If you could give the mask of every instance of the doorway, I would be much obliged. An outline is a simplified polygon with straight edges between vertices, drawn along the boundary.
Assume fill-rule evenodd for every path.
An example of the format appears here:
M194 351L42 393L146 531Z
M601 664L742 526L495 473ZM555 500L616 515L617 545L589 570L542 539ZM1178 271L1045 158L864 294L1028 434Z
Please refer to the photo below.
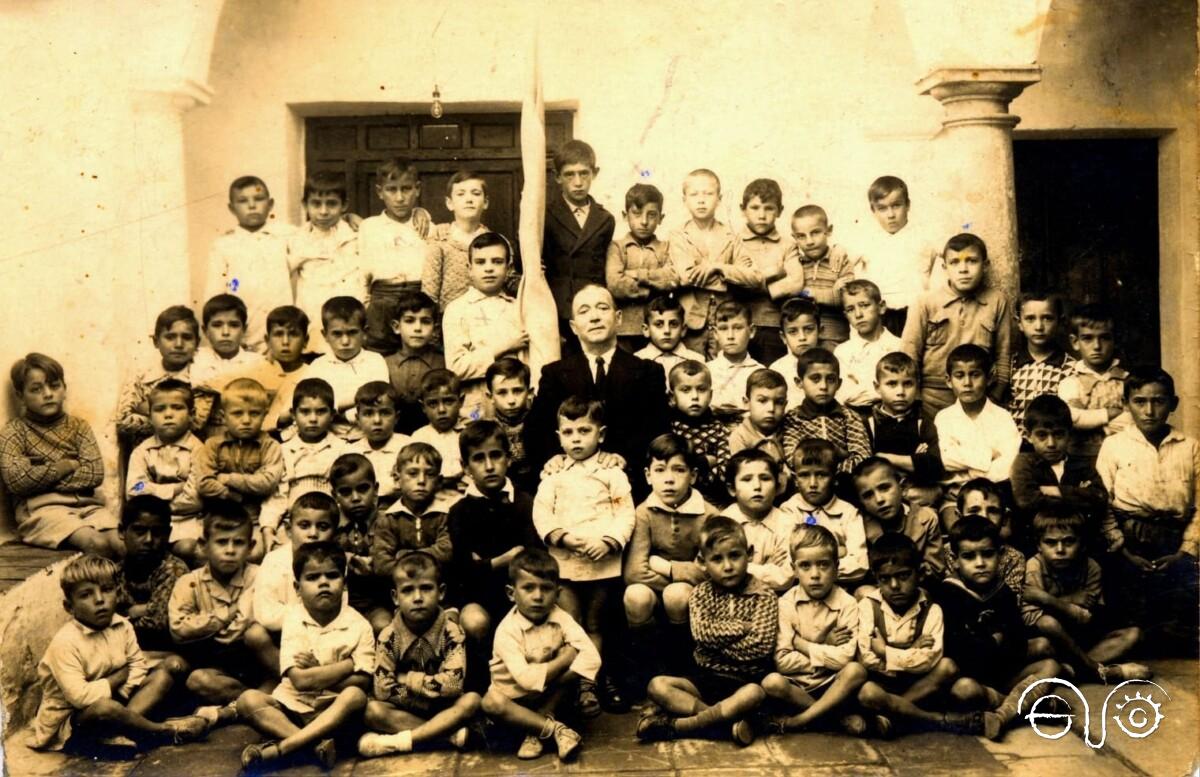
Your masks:
M362 116L310 117L305 120L305 170L330 170L346 175L350 211L364 217L381 213L383 205L375 193L375 167L392 156L410 160L416 165L421 183L420 205L431 213L434 223L448 222L452 218L445 206L445 188L451 176L460 169L470 169L481 175L488 187L489 208L484 217L484 224L516 242L520 194L523 183L520 147L520 112L448 115L436 120L427 114L409 114ZM568 111L546 112L546 147L551 150L572 138L573 115Z
M1013 143L1018 227L1020 282L1023 289L1058 290L1066 297L1068 309L1085 303L1102 302L1113 308L1116 318L1118 354L1125 364L1160 363L1158 177L1158 141L1154 138L1085 139L1018 139Z

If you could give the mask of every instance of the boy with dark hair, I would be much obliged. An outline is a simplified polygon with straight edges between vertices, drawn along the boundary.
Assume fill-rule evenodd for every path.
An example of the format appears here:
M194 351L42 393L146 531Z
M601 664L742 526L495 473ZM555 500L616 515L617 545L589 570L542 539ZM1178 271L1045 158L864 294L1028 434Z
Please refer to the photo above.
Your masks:
M717 515L707 520L700 531L700 555L709 578L695 587L690 597L688 610L695 650L696 674L688 676L659 676L652 679L647 692L652 704L646 707L637 725L636 734L641 741L669 740L679 737L712 737L720 726L733 726L725 731L742 748L752 743L756 733L747 719L767 698L759 682L772 669L780 609L774 592L748 571L750 549L745 532L733 519Z
M699 361L686 360L677 364L670 370L669 381L670 431L687 439L695 454L703 458L704 464L698 471L697 489L714 505L722 506L728 503L728 493L724 483L725 467L729 457L729 430L712 412L712 380L708 368Z
M165 699L183 662L173 656L150 672L131 623L116 612L120 568L112 561L90 554L73 559L64 569L60 582L64 597L63 606L72 617L51 640L37 666L41 697L33 727L31 747L41 750L61 750L74 735L77 741L121 735L146 743L186 742L204 735L209 724L199 716L176 718L159 723L145 717Z
M24 543L51 548L66 546L86 552L117 558L122 554L116 516L106 508L103 495L96 490L104 479L104 465L96 439L88 423L64 412L66 385L63 367L56 359L39 353L30 353L14 363L9 374L24 413L11 419L0 433L0 476L7 491L15 498L15 517L19 536Z
M837 585L839 542L829 530L819 525L801 524L796 527L790 541L790 552L798 584L781 596L779 603L779 627L775 652L775 671L764 677L761 684L766 694L788 713L771 718L769 727L780 733L803 730L852 700L867 677L865 668L854 660L859 616L855 598Z
M151 389L148 400L150 421L155 434L134 448L127 465L125 494L128 498L144 495L157 497L167 501L172 515L169 532L172 551L185 560L198 564L202 561L196 557L196 544L201 532L201 503L199 493L188 487L194 458L203 444L190 430L194 396L189 384L168 377Z
M1033 540L1028 531L1034 515L1043 508L1065 504L1086 518L1085 539L1095 546L1097 538L1104 540L1100 548L1114 553L1123 543L1123 537L1108 507L1108 494L1098 473L1088 460L1068 455L1072 413L1064 401L1052 394L1041 394L1029 402L1024 412L1024 436L1031 449L1018 453L1011 471L1012 496L1018 511L1018 536L1025 540Z
M650 341L633 355L639 358L661 364L664 374L669 374L673 367L684 361L691 360L703 362L704 356L682 344L685 331L684 310L677 294L672 292L652 296L645 306L645 321L641 330L642 335Z
M306 221L287 241L288 265L295 291L295 304L307 314L312 322L319 320L323 303L330 298L344 295L365 301L368 294L366 276L359 261L357 230L342 219L348 208L346 179L343 174L331 171L313 171L306 176L301 201ZM312 342L317 342L317 331L309 332Z
M181 654L192 669L187 679L187 688L210 704L229 705L246 689L277 670L278 653L266 631L253 620L253 586L259 567L247 562L254 527L250 516L242 505L224 498L207 501L201 545L206 560L204 565L178 578L175 583L168 604L169 628ZM233 708L227 707L213 718L228 719Z
M156 319L152 341L161 358L156 364L139 371L122 388L118 403L116 426L118 432L134 446L152 434L149 416L149 393L162 380L171 379L189 382L190 366L199 343L200 325L191 309L182 305L174 305L163 310Z
M374 527L381 517L378 501L378 485L372 463L362 454L350 453L337 458L331 470L330 482L340 514L335 540L347 555L347 583L350 605L367 617L376 633L386 626L391 616L387 593L373 567L372 550Z
M509 564L509 583L505 589L514 606L496 627L491 665L491 684L482 701L483 713L503 723L528 733L516 754L519 759L539 758L543 751L543 741L553 738L560 760L569 760L577 754L581 743L581 735L553 717L567 690L577 680L594 680L601 666L600 655L582 628L557 602L560 590L558 564L546 551L538 548L527 548L516 555Z
M772 295L777 298L799 296L812 300L817 306L820 313L820 346L832 350L846 340L849 333L842 300L843 288L847 282L854 279L854 262L843 247L829 243L833 230L825 210L817 205L809 204L797 209L792 215L791 224L793 243L784 261L787 279L772 287Z
M745 386L747 413L740 423L731 430L729 436L729 452L734 453L747 448L758 447L769 451L783 464L783 449L779 434L785 417L787 405L787 380L774 370L758 369L748 376Z
M945 494L941 510L943 525L948 529L956 518L952 505L961 484L973 478L984 477L995 483L1007 482L1021 443L1020 433L1007 411L992 402L987 395L987 379L992 363L990 353L980 346L967 343L955 347L946 358L946 377L955 397L955 402L939 411L934 419L944 471Z
M917 583L921 556L912 540L902 534L884 533L869 548L870 569L879 588L867 591L858 604L859 621L857 636L860 661L868 671L868 679L858 692L858 702L875 713L874 728L880 736L891 734L894 716L914 725L960 731L965 727L961 719L926 710L920 705L951 684L957 673L956 666L943 655L944 622L941 608L930 600ZM850 721L846 728L862 733L866 726L862 721Z
M528 365L513 357L504 357L491 364L486 371L484 381L494 418L507 439L510 458L508 473L517 489L526 493L532 493L536 490L538 478L526 450L525 427L533 396L530 383L531 375Z
M932 287L929 276L938 274L934 266L938 257L938 249L919 228L908 226L911 201L906 183L898 177L886 175L873 180L866 193L872 214L881 229L865 241L861 264L857 269L857 277L871 280L877 284L888 307L884 314L884 324L893 335L901 336L909 313L926 287Z
M937 513L925 505L905 503L902 477L897 469L888 460L873 455L856 466L851 475L861 509L867 542L872 542L887 532L901 533L913 540L921 554L920 580L927 583L939 579L945 574L946 566L941 529Z
M491 230L481 223L489 205L486 180L478 173L468 170L458 170L447 182L445 204L452 217L450 223L434 225L429 237L429 250L421 280L421 291L435 302L439 311L445 311L450 303L467 292L470 287L469 276L470 247L475 239ZM512 288L513 275L511 265L504 284L507 291Z
M1141 640L1142 632L1136 625L1116 628L1105 610L1101 568L1083 549L1083 516L1065 505L1041 509L1033 519L1033 529L1038 545L1038 552L1028 560L1026 568L1025 605L1035 630L1049 639L1062 657L1077 673L1105 684L1135 679L1146 680L1153 676L1149 667L1134 663L1112 663L1126 654Z
M286 540L265 555L253 588L253 610L255 621L272 634L273 642L278 640L288 607L299 603L293 569L295 550L308 543L333 541L338 523L338 505L329 494L318 491L308 491L294 501L285 516Z
M224 421L219 396L227 384L233 380L243 378L257 379L272 371L261 353L250 349L245 340L248 329L247 307L240 297L229 294L220 294L209 299L204 305L201 320L208 347L199 347L189 373L194 394L194 426L203 438L219 432Z
M263 427L281 436L293 433L288 427L290 423L290 408L286 404L296 382L304 377L303 368L317 357L317 353L305 353L310 340L309 331L314 326L305 312L296 306L287 305L274 308L267 317L267 354L269 363L261 372L261 381L273 400Z
M785 456L791 460L800 441L812 437L828 440L834 446L839 462L839 472L848 473L861 461L871 455L870 441L861 417L838 402L835 397L840 384L839 363L830 351L820 347L809 349L797 361L797 377L806 397L800 406L788 412L783 422L782 437Z
M737 235L733 250L733 265L749 268L758 280L754 286L735 287L731 290L734 296L750 308L750 322L755 327L751 347L755 359L765 364L774 361L786 352L779 336L780 316L775 300L785 294L776 292L774 284L785 282L785 258L789 252L789 242L784 239L775 225L783 210L782 191L778 183L772 179L760 178L750 182L744 189L740 205L745 224Z
M563 144L554 154L554 172L561 196L550 196L546 209L542 254L546 277L557 306L561 333L568 346L575 342L567 323L572 317L572 298L589 283L604 286L608 247L615 231L615 218L588 193L598 171L594 149L582 140L572 140Z
M242 299L247 312L242 323L247 326L245 341L248 348L261 353L265 350L265 317L275 306L292 303L293 295L288 273L287 241L295 229L288 224L270 220L274 202L264 182L256 176L241 176L230 184L228 208L239 224L214 241L209 253L203 299L209 299L216 295L233 294Z
M943 251L942 265L947 275L947 283L923 294L906 322L902 338L904 351L922 365L921 396L925 411L931 414L952 404L956 398L948 381L950 355L957 346L969 344L985 349L991 356L991 369L985 376L985 389L993 402L1000 402L1005 395L1010 381L1012 325L1011 304L1002 290L986 284L989 265L986 244L971 233L961 233L949 239Z
M404 290L391 304L390 329L400 342L399 349L385 357L391 384L399 397L396 426L399 433L410 434L427 422L421 404L421 384L425 376L434 370L445 369L445 358L434 342L440 320L439 309L434 301L422 292Z
M300 602L290 607L284 619L278 669L282 679L270 694L256 689L245 690L237 700L238 717L272 740L244 747L240 760L244 771L263 769L264 765L311 746L319 763L329 771L337 760L333 737L359 720L367 704L366 690L375 667L375 646L372 628L358 612L344 605L346 561L343 552L334 542L311 542L294 550L293 573Z
M1129 428L1132 422L1125 404L1124 384L1128 374L1115 357L1115 315L1107 306L1097 304L1079 306L1071 313L1069 341L1072 349L1078 356L1068 367L1059 385L1058 394L1071 408L1074 431L1069 452L1094 462L1102 444L1107 437Z
M711 315L713 336L718 353L707 364L712 382L712 409L721 418L738 418L745 410L746 396L744 390L747 376L764 366L748 354L749 344L756 334L749 308L740 301L727 300L718 304Z
M941 500L940 482L944 473L936 426L924 413L919 398L919 378L916 363L904 352L892 352L880 359L876 366L875 388L881 399L865 420L874 455L886 460L904 474L905 498L910 504L937 508Z
M118 588L116 611L128 619L134 628L139 646L148 651L170 651L174 649L168 625L168 605L175 581L189 572L186 563L168 551L168 538L171 531L172 515L170 503L150 494L128 498L122 511L119 529L125 548Z
M361 439L346 446L346 452L360 453L370 461L377 475L379 504L386 510L398 497L393 472L398 453L412 441L410 437L396 431L399 401L395 391L391 385L382 381L372 381L361 385L355 394L355 406L356 422L362 434Z
M791 566L788 560L788 543L795 521L791 514L775 507L773 503L777 494L780 465L771 454L756 448L741 451L730 458L725 474L728 491L735 501L721 513L740 525L749 542L748 570L752 575L777 592L786 591L793 583Z
M357 741L359 754L368 757L407 752L434 739L443 738L459 750L465 748L469 736L466 726L480 710L480 694L464 691L464 680L469 664L463 631L440 605L446 591L438 561L423 551L413 551L400 558L394 570L392 598L396 606L395 616L378 637L372 698L366 703L365 722L370 730Z
M984 517L996 526L1000 540L998 547L998 575L1016 595L1019 604L1023 601L1026 562L1024 554L1010 543L1012 535L1011 519L1001 489L994 483L986 478L975 478L963 484L953 505L955 523L962 517L976 515ZM946 567L952 570L956 565L953 547L945 545ZM1026 626L1033 624L1027 619Z
M646 301L655 294L672 290L679 284L668 258L666 243L656 237L655 232L663 216L663 195L655 186L640 183L632 186L625 195L625 209L622 214L630 229L624 237L609 244L606 257L605 280L619 307L618 341L631 352L637 352L644 344L648 326Z
M543 546L532 521L533 502L529 494L515 487L509 476L512 459L509 439L497 422L484 420L469 423L460 435L460 449L469 481L465 496L450 508L447 518L452 554L447 570L449 604L461 609L460 622L469 640L470 663L467 687L474 689L486 685L487 658L490 654L492 629L504 616L510 605L503 593L510 563L521 550Z
M999 529L982 516L969 516L956 523L949 536L956 561L949 575L933 588L932 594L943 610L945 618L945 654L957 667L960 675L949 688L949 696L961 708L983 711L960 720L966 729L981 733L994 741L1017 716L1021 697L1028 688L1039 680L1058 677L1062 672L1060 664L1052 658L1034 659L1030 647L1042 649L1041 640L1027 640L1017 597L998 575Z
M440 458L442 487L448 490L458 490L461 484L463 472L459 442L459 431L464 420L461 414L464 399L459 378L448 369L432 370L423 378L421 387L422 407L428 423L412 433L412 441L425 443L436 449Z
M793 523L823 526L833 533L838 543L838 584L852 593L868 575L867 540L863 518L853 505L837 497L834 486L837 467L837 454L831 442L817 438L805 438L795 448L792 460L792 471L797 493L785 502L780 509L789 514Z
M1016 308L1017 324L1024 341L1023 346L1015 349L1012 356L1011 391L1008 407L1018 427L1022 427L1026 408L1034 398L1046 394L1057 396L1062 379L1072 369L1071 360L1059 344L1059 328L1064 313L1062 300L1059 295L1047 292L1024 292L1019 297Z
M1124 537L1122 594L1129 594L1124 611L1138 614L1144 627L1176 622L1183 644L1195 644L1197 605L1197 556L1200 551L1200 521L1197 517L1197 484L1200 480L1200 443L1171 426L1168 419L1179 403L1172 377L1160 367L1131 370L1124 383L1125 403L1133 422L1129 427L1105 439L1095 465L1109 493L1111 507Z
M381 213L363 220L359 229L358 242L360 265L365 273L369 292L365 329L366 344L371 350L389 354L398 347L388 325L393 318L392 304L403 291L419 291L423 273L429 257L429 248L425 241L429 233L430 221L428 212L418 206L421 188L420 176L414 163L408 159L392 158L381 163L376 169L375 192L385 207Z
M820 316L817 304L810 299L801 297L786 300L781 307L781 336L788 352L770 364L770 368L787 378L788 387L787 406L788 411L798 408L804 399L804 391L797 377L797 364L799 356L819 344L819 322Z

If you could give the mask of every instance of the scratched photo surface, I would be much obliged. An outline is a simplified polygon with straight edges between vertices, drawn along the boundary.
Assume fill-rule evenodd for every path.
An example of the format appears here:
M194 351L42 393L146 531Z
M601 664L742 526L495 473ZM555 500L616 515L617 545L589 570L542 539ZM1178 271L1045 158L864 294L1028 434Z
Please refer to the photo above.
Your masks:
M43 353L62 366L61 387L35 358L6 385L0 409L0 671L4 764L11 775L93 773L97 755L111 774L236 774L248 746L271 738L244 719L196 722L188 672L110 664L66 604L61 579L79 549L117 554L116 520L128 498L164 493L188 523L171 547L202 564L199 512L211 496L244 497L230 459L214 454L210 480L179 475L179 459L134 454L151 433L148 384L176 373L195 388L190 420L199 438L232 434L228 380L249 376L268 392L263 424L280 438L237 465L277 473L251 500L257 551L288 540L285 516L302 482L291 402L299 377L322 377L335 391L328 462L350 450L371 451L384 500L397 499L399 434L377 451L363 435L352 397L369 380L391 384L399 399L397 430L438 450L446 510L473 479L448 428L497 416L525 459L507 474L531 498L543 491L570 506L529 524L567 574L613 579L597 694L606 712L581 721L573 694L561 716L583 736L578 757L559 768L552 735L539 761L517 761L521 735L476 734L461 754L444 741L376 760L357 755L357 734L337 743L337 770L492 774L537 767L603 774L783 774L821 768L860 774L1183 774L1195 769L1200 725L1194 628L1200 409L1200 205L1197 190L1197 5L1186 0L1133 4L1116 0L804 0L751 3L617 0L400 3L222 0L113 4L50 0L0 5L7 118L0 129L0 179L9 222L0 251L0 364ZM1077 602L1104 614L1082 630L1098 659L1056 644L1056 673L1000 689L1003 729L962 712L964 686L917 692L917 723L882 728L868 710L862 737L844 709L773 735L770 705L737 730L724 706L700 737L640 743L642 675L690 653L686 608L661 590L707 574L691 554L669 562L641 532L650 439L673 429L706 456L691 488L712 510L744 516L722 476L731 447L758 447L787 462L814 425L792 351L841 345L838 402L866 409L833 447L847 461L881 451L869 405L879 394L863 345L843 288L853 275L881 286L884 305L872 308L897 345L920 355L918 397L930 408L955 402L940 366L959 333L1003 355L984 390L1034 397L1085 355L1069 313L1097 303L1109 311L1115 361L1078 372L1065 392L1075 427L1093 429L1090 453L1073 442L1068 462L1096 453L1103 437L1136 431L1114 371L1159 366L1173 378L1172 435L1137 465L1104 467L1076 486L1103 490L1126 551L1088 535L1105 580ZM135 690L129 676L175 685L145 717L155 727L142 747L102 730L59 750L72 709ZM790 525L836 521L784 473L775 563L766 558L764 520L748 527L752 573L794 614L792 551ZM727 651L733 671L766 673L795 656L817 681L784 697L820 696L835 673L804 647L835 632L807 603L789 646L760 623L757 652ZM604 400L603 485L571 483L572 449L561 454L557 404L576 392ZM743 336L755 365L783 371L778 441L747 419ZM245 332L169 323L183 344L154 337L160 313L180 305L202 320L205 301L224 292L248 308ZM500 355L529 366L533 408L512 429L483 375ZM709 359L712 423L689 421L680 395L666 396L668 371L684 357ZM1042 361L1031 358L1017 300L1027 292L1058 294L1066 311ZM1015 598L1040 550L1022 507L1014 512L1000 566ZM958 296L946 241L965 232L987 245L980 288ZM954 571L942 500L906 481L904 494L944 546L933 565ZM665 355L650 338L649 298L662 294L678 303L680 351ZM418 290L434 300L426 320L395 327L428 346L415 358L393 327L389 306ZM306 313L305 346L269 340L267 313L288 304ZM77 678L66 694L44 656L72 622ZM995 632L995 643L1027 648L1050 581L1020 604L1021 630ZM440 410L421 403L421 376L444 366L463 396ZM613 508L605 534L568 548L559 535L583 527L589 504ZM887 662L870 629L838 641L871 672ZM478 576L499 621L507 610L505 560ZM479 251L512 259L469 272L466 248L477 229L505 238ZM371 533L343 531L351 578L370 566ZM788 337L779 308L787 298L807 299L811 332ZM850 461L830 487L853 514L866 513ZM845 530L838 528L843 589L869 576L865 537L850 575ZM358 313L321 320L322 303L335 294L371 303L357 333ZM448 527L426 544L419 522L415 538L458 573ZM555 152L583 140L596 162L555 168ZM1029 498L1043 504L1066 476L1045 466ZM596 303L621 310L599 341L589 340ZM638 542L655 586L625 584ZM662 193L651 218L627 193L638 184ZM225 630L256 623L250 606L223 609ZM312 741L290 757L265 768L312 768ZM746 303L738 333L716 308L728 298ZM385 590L368 624L381 630L394 608ZM609 712L611 678L634 710ZM444 605L462 607L465 586L452 578ZM1111 632L1158 612L1154 630ZM60 705L53 726L38 716L48 697ZM468 646L468 660L488 662L491 644ZM572 296L582 289L586 310L571 326ZM173 646L164 595L157 625ZM676 716L706 707L687 694ZM1184 581L1160 597L1149 581ZM1003 480L1020 443L1013 426Z

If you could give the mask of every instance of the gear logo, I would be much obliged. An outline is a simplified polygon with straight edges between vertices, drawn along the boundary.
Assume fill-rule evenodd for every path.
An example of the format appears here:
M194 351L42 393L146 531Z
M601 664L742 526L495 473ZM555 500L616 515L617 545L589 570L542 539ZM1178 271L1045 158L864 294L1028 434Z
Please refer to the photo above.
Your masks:
M1027 697L1039 686L1046 685L1070 690L1081 704L1083 719L1083 742L1093 749L1102 748L1106 741L1110 702L1114 702L1111 718L1126 736L1136 739L1146 738L1155 732L1165 718L1162 712L1162 704L1153 697L1156 690L1169 700L1170 696L1162 687L1148 680L1128 680L1114 687L1105 698L1100 714L1099 742L1093 741L1091 729L1091 711L1088 703L1079 688L1069 681L1058 678L1046 678L1031 684L1021 695L1018 701L1018 715L1024 710ZM1041 738L1054 740L1064 737L1072 728L1076 717L1071 703L1065 698L1052 691L1044 691L1032 700L1024 717ZM1144 691L1134 689L1129 686L1147 686ZM1068 712L1061 712L1063 706Z

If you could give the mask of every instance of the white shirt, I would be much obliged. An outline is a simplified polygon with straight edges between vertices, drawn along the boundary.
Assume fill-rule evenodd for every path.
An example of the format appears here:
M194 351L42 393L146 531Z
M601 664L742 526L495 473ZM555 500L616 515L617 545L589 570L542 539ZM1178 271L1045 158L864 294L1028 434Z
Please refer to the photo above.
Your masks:
M800 384L798 374L798 357L789 352L772 363L769 367L783 376L787 384L788 391L786 408L790 410L800 406L806 396Z
M838 543L838 577L840 581L856 581L865 577L869 569L867 550L868 546L863 518L856 507L834 496L826 505L818 507L811 505L799 494L794 494L779 509L792 515L795 524L809 523L825 527L834 535Z
M265 350L266 332L266 317L272 309L278 306L292 304L293 298L287 258L288 240L295 230L288 224L267 224L253 233L239 226L218 237L210 249L203 302L218 294L227 293L237 296L246 304L248 316L245 346L261 352Z
M339 220L333 229L321 230L310 222L298 230L288 242L288 266L296 281L296 306L304 310L310 320L310 344L313 330L319 331L321 327L321 308L325 301L334 296L351 296L365 303L367 299L367 279L358 257L358 234L345 221Z
M904 309L914 304L922 291L927 288L940 288L937 284L931 285L930 277L939 251L919 229L910 223L894 234L890 234L880 227L864 229L856 248L861 249L862 263L855 271L855 278L871 280L879 287L883 300L890 309ZM939 267L938 275L945 278Z
M731 362L722 352L707 364L712 380L713 393L711 402L713 406L727 405L746 409L746 381L750 374L764 366L748 355L739 363Z
M655 362L661 365L668 380L668 393L669 389L669 375L672 368L686 360L692 360L704 363L705 359L702 355L685 347L681 341L672 351L664 351L652 342L633 354L638 358Z
M593 380L595 381L598 367L597 362L597 358L603 359L606 376L611 373L612 367L612 361L617 349L615 345L598 356L591 354L584 349L583 356L587 359L589 367Z
M354 405L354 397L359 387L369 382L375 381L390 382L390 376L384 357L377 353L363 349L350 360L342 361L332 353L324 354L303 369L296 382L306 378L321 378L333 387L337 411L342 412ZM284 406L291 408L291 390ZM294 383L290 388L294 390Z
M289 608L284 616L280 648L280 682L271 695L291 711L306 713L325 706L338 692L333 689L303 692L296 689L287 673L295 665L297 655L310 651L321 666L328 665L350 658L353 662L353 672L371 675L375 668L375 640L373 630L364 617L351 607L343 606L337 616L323 627L313 619L301 602Z
M778 592L784 591L794 582L789 545L791 533L795 523L791 515L775 507L762 520L750 519L735 502L720 513L731 518L742 526L750 546L749 572L765 584Z
M398 455L402 448L414 440L408 436L400 433L394 433L380 449L373 449L365 437L348 445L348 452L358 453L366 457L371 463L375 471L375 477L378 484L378 497L389 497L397 493L397 488L393 473Z
M294 583L293 563L294 557L293 547L289 542L277 547L266 554L260 565L253 589L253 611L255 620L269 630L277 632L281 630L288 608L294 605L302 607ZM343 608L348 605L348 593L343 591Z
M399 222L383 212L378 215L365 219L360 225L358 233L358 250L361 268L365 272L367 284L377 281L397 283L408 282L420 282L429 247L413 227L411 218L405 222Z
M443 478L457 478L463 474L463 470L459 445L459 430L455 429L445 432L440 432L435 429L432 424L427 424L414 432L410 441L427 443L437 449L442 458L441 474Z
M834 354L839 363L841 383L835 397L841 403L856 407L865 407L879 400L879 395L874 386L877 363L887 354L902 350L901 339L880 325L878 335L874 341L866 340L851 326L849 339L835 347Z
M221 393L228 383L239 378L250 378L262 383L265 389L275 371L273 366L264 356L254 351L242 349L231 358L224 358L210 347L206 346L197 349L191 369L191 382L194 387L204 387Z
M965 482L976 477L984 477L996 483L1008 480L1021 443L1020 433L1010 413L986 399L984 407L974 419L969 418L958 401L938 412L934 421L938 434L941 456L946 472L944 482L952 484Z
M444 312L442 325L446 366L464 381L483 380L487 369L496 361L496 348L524 328L517 302L506 294L487 295L472 286L461 296L449 303ZM523 349L516 356L528 365L529 360L528 349Z

